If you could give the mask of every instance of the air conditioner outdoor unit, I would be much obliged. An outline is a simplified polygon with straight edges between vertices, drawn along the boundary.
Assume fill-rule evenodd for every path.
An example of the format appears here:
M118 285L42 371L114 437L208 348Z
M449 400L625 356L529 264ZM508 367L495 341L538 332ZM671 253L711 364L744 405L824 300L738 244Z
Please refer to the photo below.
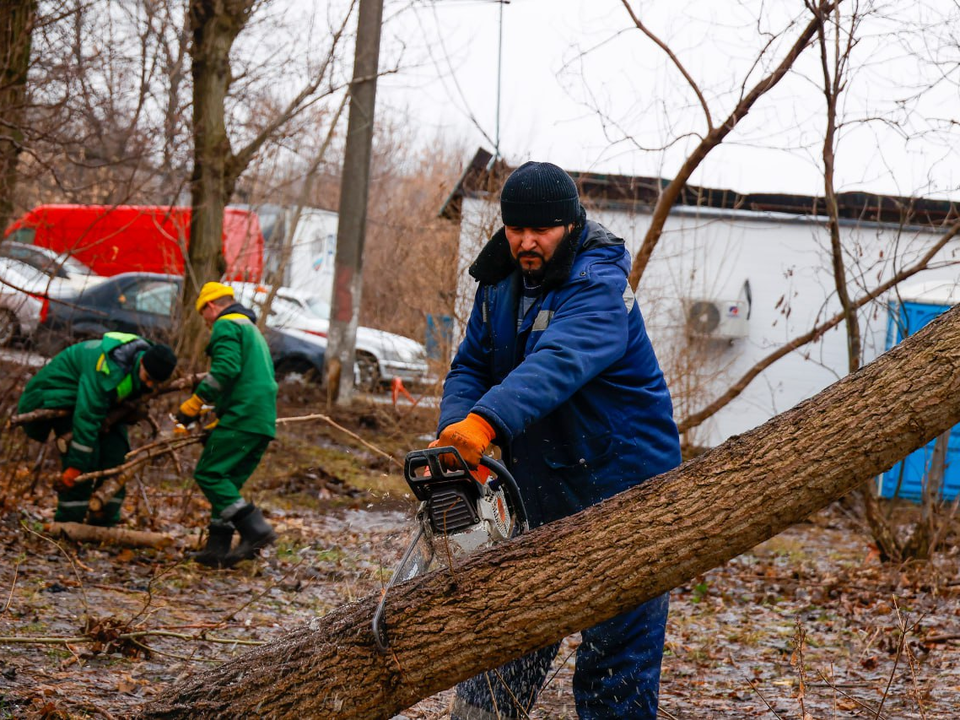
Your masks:
M733 339L746 337L749 333L748 318L749 306L746 300L731 301L691 299L686 301L686 326L688 335L692 337L722 339Z

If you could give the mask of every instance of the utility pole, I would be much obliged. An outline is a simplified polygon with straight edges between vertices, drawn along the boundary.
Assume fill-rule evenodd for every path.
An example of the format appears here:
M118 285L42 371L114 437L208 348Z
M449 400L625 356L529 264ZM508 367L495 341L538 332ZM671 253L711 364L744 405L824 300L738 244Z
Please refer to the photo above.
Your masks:
M349 404L353 396L356 331L358 324L362 285L362 259L364 246L372 148L383 0L360 0L354 71L350 89L349 116L340 197L333 299L325 363L328 402L335 401L339 404Z
M495 145L493 162L499 160L500 156L500 135L501 101L502 65L503 39L503 8L505 4L509 4L510 0L497 0L499 7L498 32L498 51L497 72L496 95Z

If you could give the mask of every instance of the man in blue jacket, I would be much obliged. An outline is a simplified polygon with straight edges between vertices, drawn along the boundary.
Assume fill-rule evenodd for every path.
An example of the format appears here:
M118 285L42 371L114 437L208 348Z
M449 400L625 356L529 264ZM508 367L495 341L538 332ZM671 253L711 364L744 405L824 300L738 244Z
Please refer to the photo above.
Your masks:
M623 241L598 223L587 220L572 178L551 163L527 162L512 173L503 186L500 201L504 225L483 248L469 272L480 283L464 338L445 380L437 445L454 445L472 468L492 443L497 444L519 484L531 526L544 524L575 513L680 464L680 449L670 396L626 275L631 263ZM577 656L573 687L579 718L656 718L668 599L666 594L583 632ZM458 685L452 717L458 720L524 717L534 702L558 649L558 643Z

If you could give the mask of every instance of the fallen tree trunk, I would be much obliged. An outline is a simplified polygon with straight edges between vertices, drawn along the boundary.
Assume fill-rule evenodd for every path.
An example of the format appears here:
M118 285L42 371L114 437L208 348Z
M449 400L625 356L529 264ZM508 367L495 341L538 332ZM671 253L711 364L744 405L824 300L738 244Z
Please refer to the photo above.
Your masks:
M701 457L577 515L548 525L491 551L470 557L461 567L435 572L392 589L385 614L391 652L379 655L369 626L376 602L374 596L340 608L279 640L177 685L144 709L145 718L291 717L386 718L463 679L594 624L679 585L749 549L822 508L960 421L960 309L954 309L874 362L749 433L735 437Z
M147 547L159 549L172 545L174 541L170 536L154 532L130 530L122 528L102 527L72 522L52 522L45 525L45 530L55 537L64 536L75 542L94 542L131 547Z

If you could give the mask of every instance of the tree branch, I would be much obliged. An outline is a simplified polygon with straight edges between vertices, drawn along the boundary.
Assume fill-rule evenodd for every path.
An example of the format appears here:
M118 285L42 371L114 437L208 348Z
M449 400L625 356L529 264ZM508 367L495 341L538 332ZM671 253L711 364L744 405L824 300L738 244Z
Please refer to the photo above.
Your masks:
M696 95L704 112L708 131L713 130L712 117L707 103L700 89L695 81L672 50L643 24L632 8L628 0L620 0L637 28L666 53L669 58L685 79Z
M689 178L713 148L719 145L747 114L759 98L778 84L813 38L817 27L817 20L813 19L806 26L776 69L756 84L740 101L723 123L707 133L660 195L653 211L650 225L634 260L628 281L635 292L662 233L667 218ZM834 3L828 0L821 0L818 7L825 13L834 7Z

